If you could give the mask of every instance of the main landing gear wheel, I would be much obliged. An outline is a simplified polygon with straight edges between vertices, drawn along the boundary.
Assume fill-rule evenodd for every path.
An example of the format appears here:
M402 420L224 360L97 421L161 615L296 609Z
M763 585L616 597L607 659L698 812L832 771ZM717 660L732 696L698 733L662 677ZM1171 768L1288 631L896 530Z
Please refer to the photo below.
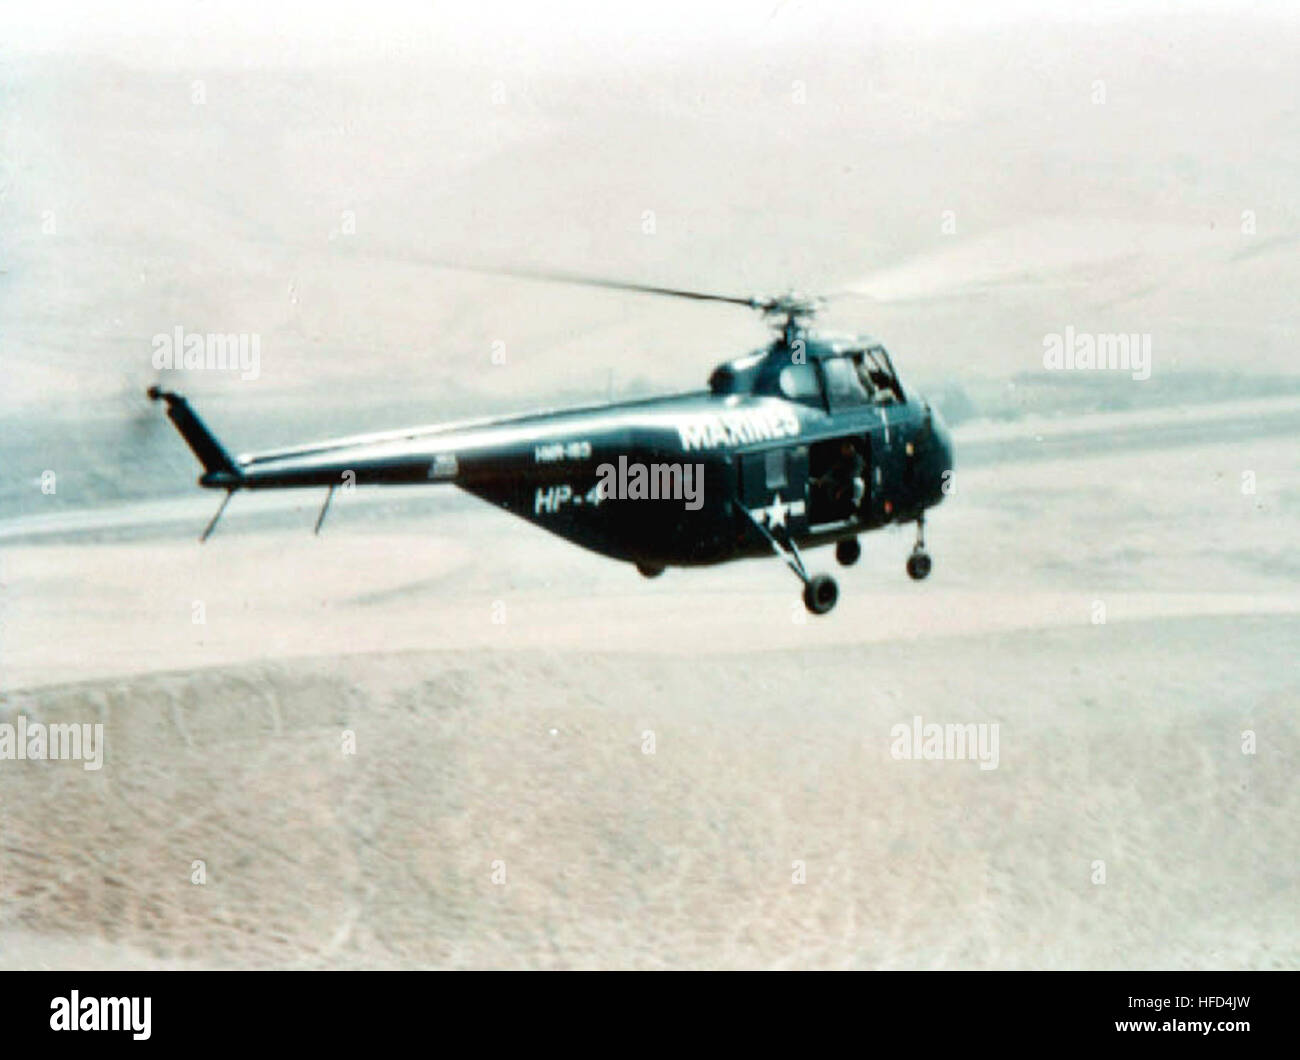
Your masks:
M856 537L841 540L836 543L836 559L843 566L851 566L859 560L861 553L861 546L859 541Z
M927 552L921 551L915 551L909 557L906 564L907 572L912 579L919 581L927 577L931 570L932 564L931 558Z
M777 556L782 558L789 568L800 580L804 587L803 598L807 611L819 615L826 614L834 607L838 597L838 587L833 578L824 574L810 576L797 547L787 530L782 531L783 542L778 540L767 526L745 507L740 505L739 512L748 518L755 529L769 544Z
M917 518L917 539L912 553L907 560L906 569L909 576L914 580L919 581L924 579L929 575L932 565L931 557L925 549L924 536L924 514Z
M819 574L810 578L805 585L803 596L805 605L809 612L820 615L828 613L836 604L838 597L838 585L830 575Z
M650 578L656 578L664 573L665 568L661 566L654 566L641 563L637 563L636 568L643 577Z

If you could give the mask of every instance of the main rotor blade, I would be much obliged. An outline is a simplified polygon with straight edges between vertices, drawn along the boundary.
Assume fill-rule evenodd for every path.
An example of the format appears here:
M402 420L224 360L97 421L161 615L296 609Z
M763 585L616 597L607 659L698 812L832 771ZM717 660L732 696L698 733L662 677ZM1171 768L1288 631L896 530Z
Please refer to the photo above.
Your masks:
M510 271L509 275L542 281L559 282L609 289L660 295L702 301L722 302L757 309L764 304L763 300L682 289L595 278L561 272Z
M768 300L733 296L675 288L613 280L554 270L537 270L517 268L491 268L470 266L448 262L430 260L424 263L433 267L488 276L497 276L584 286L731 304L754 309L761 309L768 305Z
M810 314L823 299L811 299L794 295L771 297L744 297L596 277L561 270L480 266L407 254L371 251L366 255L425 267L492 277L504 277L591 287L735 305L766 313L781 312L796 312Z

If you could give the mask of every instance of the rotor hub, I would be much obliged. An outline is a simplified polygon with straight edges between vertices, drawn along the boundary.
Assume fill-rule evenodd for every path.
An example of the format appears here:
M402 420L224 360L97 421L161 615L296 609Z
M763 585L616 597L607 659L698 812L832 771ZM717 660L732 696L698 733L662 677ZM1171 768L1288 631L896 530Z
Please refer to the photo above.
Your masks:
M750 304L763 315L764 319L781 332L787 344L792 344L799 335L804 332L806 324L813 319L825 299L818 297L812 297L793 292L764 299L753 299Z

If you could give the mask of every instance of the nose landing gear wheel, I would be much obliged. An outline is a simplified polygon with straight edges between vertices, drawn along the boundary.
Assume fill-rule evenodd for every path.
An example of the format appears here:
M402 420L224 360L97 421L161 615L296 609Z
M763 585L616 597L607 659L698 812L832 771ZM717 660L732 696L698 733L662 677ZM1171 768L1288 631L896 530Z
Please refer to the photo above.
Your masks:
M906 563L906 569L909 576L914 580L919 581L925 579L930 573L932 564L930 556L925 550L924 531L925 524L924 513L917 518L917 538L913 550Z
M848 538L836 543L836 559L843 566L851 566L857 562L861 554L861 545L857 538Z
M806 608L811 613L820 615L828 613L836 604L838 597L838 585L831 576L823 574L818 574L809 579L805 586L803 596Z

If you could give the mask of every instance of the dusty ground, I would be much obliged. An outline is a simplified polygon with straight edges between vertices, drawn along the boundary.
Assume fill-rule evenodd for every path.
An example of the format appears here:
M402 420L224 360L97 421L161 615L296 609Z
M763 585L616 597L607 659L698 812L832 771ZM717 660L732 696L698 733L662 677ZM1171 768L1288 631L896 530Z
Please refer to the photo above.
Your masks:
M671 19L627 51L601 46L597 19L568 53L434 37L430 50L287 68L178 29L159 56L100 48L7 55L0 129L0 356L0 716L103 723L105 767L0 761L0 967L1300 967L1299 476L1295 399L1298 30L1241 16L1008 26L943 36L841 17L805 24L802 5L783 5L772 18L704 48ZM452 493L340 497L319 540L309 532L320 498L240 499L206 547L194 543L212 498L193 496L190 455L141 392L154 378L150 337L175 327L261 335L260 377L170 374L237 451L348 430L702 384L714 362L758 345L765 331L739 311L447 273L420 263L430 256L482 264L536 264L728 292L856 287L828 322L883 337L904 373L958 417L958 488L931 520L932 578L915 586L902 573L911 530L871 535L831 617L807 619L793 577L775 561L668 574L653 583ZM1152 334L1152 380L1044 373L1043 335L1066 328ZM1000 766L892 759L890 727L913 718L1000 726Z
M106 766L96 774L67 763L0 771L8 822L2 848L5 964L177 962L257 966L1292 967L1297 963L1297 673L1300 591L1287 544L1296 538L1300 473L1268 442L1144 452L1140 472L1119 455L973 470L932 529L937 573L920 587L903 576L904 533L876 535L832 619L797 621L796 584L775 562L669 575L654 584L485 511L413 516L399 532L346 509L320 542L304 527L243 533L237 519L204 549L187 539L81 546L19 546L6 554L13 681L5 706L47 720L103 720ZM918 714L927 720L1000 724L1000 767L892 760L889 728ZM1261 492L1242 498L1236 475L1254 467ZM207 863L207 884L189 882L194 859ZM1257 733L1258 753L1242 754L1242 731ZM805 861L807 883L792 884L793 862ZM1091 883L1095 860L1106 862L1106 884ZM355 732L356 755L342 753L343 732ZM206 625L191 623L194 600L204 603Z

